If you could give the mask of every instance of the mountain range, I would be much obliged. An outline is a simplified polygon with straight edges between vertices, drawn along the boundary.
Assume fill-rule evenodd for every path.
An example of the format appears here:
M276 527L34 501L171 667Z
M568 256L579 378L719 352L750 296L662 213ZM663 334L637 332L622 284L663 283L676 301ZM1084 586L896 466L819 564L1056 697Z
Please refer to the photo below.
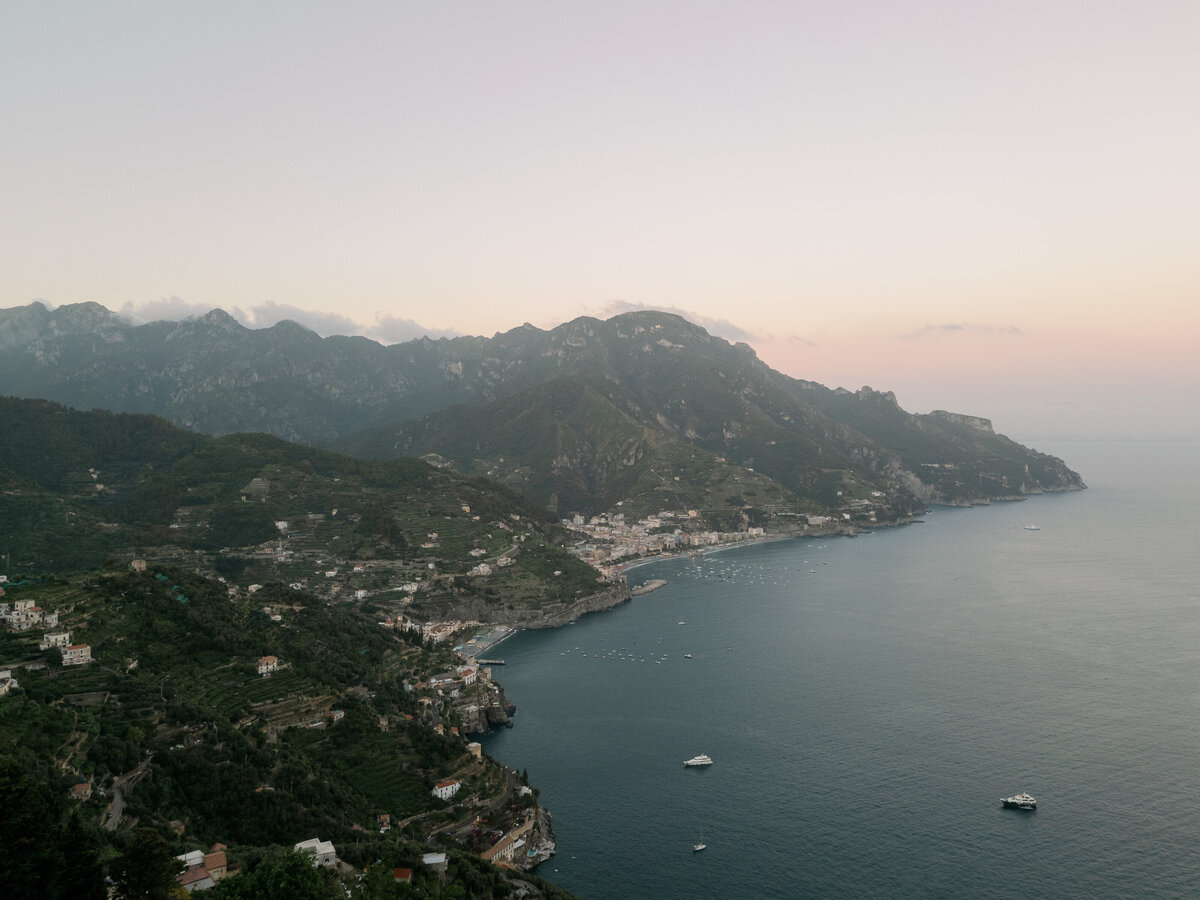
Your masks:
M714 523L756 522L779 515L852 516L875 524L907 520L930 503L969 504L1085 485L1060 459L1033 451L996 433L987 419L939 411L917 416L901 409L892 393L863 388L854 392L788 377L763 364L747 344L730 344L675 315L644 311L602 320L582 317L547 331L526 325L495 336L412 341L386 347L362 337L323 337L293 322L249 330L218 309L191 320L134 325L92 302L48 309L36 303L0 311L0 381L10 395L50 399L77 408L154 414L192 431L215 435L253 431L374 460L415 456L505 485L559 515L691 509Z

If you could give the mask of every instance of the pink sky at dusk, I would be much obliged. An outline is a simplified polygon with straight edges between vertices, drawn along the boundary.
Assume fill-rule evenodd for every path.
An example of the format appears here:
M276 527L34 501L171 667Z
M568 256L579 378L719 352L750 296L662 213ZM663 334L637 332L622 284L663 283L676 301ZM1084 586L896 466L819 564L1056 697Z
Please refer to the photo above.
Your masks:
M772 367L832 386L893 390L906 410L945 408L989 417L1009 436L1197 432L1200 310L1200 63L1195 52L1200 6L1192 2L1106 3L799 2L417 3L221 2L196 5L119 2L8 4L0 9L0 115L7 137L0 145L0 307L94 301L138 320L184 317L220 306L256 328L290 317L322 333L362 333L382 341L502 331L639 307L675 310L730 340L747 340Z

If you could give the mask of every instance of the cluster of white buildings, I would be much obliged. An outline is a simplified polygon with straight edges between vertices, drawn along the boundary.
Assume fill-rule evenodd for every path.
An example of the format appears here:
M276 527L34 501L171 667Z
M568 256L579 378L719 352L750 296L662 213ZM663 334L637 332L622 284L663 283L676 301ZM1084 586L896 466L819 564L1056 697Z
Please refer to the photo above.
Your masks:
M379 623L384 626L409 631L419 631L423 639L429 639L437 643L447 640L463 629L480 626L480 622L455 620L449 621L420 623L400 617Z
M485 576L490 575L494 571L493 564L485 563L480 563L470 569L466 574L470 576ZM500 555L494 562L494 568L503 568L514 564L514 559L508 555ZM476 552L472 550L472 555Z
M58 612L46 612L36 605L32 599L24 599L11 602L0 602L0 619L9 630L23 632L35 627L52 628L58 626L59 616Z
M25 632L36 627L51 629L59 625L59 611L46 612L31 599L20 599L13 601L0 601L0 620L9 631ZM90 646L85 643L72 643L70 630L46 631L39 642L39 650L57 649L60 653L63 666L89 665L93 660ZM10 670L5 669L0 677L0 695L5 695L11 688L19 686L12 677ZM0 588L0 597L4 589Z
M699 518L699 510L689 510L685 512L664 511L633 523L627 523L623 514L599 515L587 520L581 515L560 521L564 526L587 535L589 539L573 549L574 555L599 568L611 565L621 560L649 555L715 546L759 538L764 535L764 529L756 527L737 532L686 531L681 527L671 527L676 523L696 522Z
M418 687L426 687L440 694L447 695L452 698L457 698L462 689L473 685L479 682L491 682L491 667L475 667L468 660L468 664L457 666L452 670L431 676L425 682L418 684Z

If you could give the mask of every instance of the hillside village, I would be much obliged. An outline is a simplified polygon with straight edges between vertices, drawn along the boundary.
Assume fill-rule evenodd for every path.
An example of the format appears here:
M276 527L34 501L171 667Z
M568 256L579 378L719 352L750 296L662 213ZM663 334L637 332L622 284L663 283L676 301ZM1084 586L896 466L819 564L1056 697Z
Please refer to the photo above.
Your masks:
M427 532L416 557L390 558L380 553L369 559L330 556L328 534L317 540L315 531L328 526L324 516L310 514L302 525L280 519L275 524L280 536L259 546L239 551L257 562L257 572L269 571L289 580L290 589L310 592L331 601L366 603L387 612L385 625L420 630L425 636L440 641L451 630L484 624L483 620L438 619L436 609L447 594L488 584L490 578L517 563L531 534L513 529L521 517L493 523L487 546L473 546L463 554L467 562L454 562L444 554L447 536L435 531ZM846 500L845 511L835 515L773 513L765 525L723 531L706 528L702 510L662 511L634 521L621 512L587 517L577 513L559 523L574 540L566 542L565 550L602 577L598 585L593 581L591 591L620 583L621 568L629 562L657 555L702 551L767 538L856 532L877 524L871 500ZM261 591L262 583L250 583L242 587L229 583L230 595ZM568 573L556 569L546 574L559 579ZM579 571L567 576L580 583ZM498 609L492 620L504 620Z
M423 852L404 851L412 865L388 867L396 883L453 880L457 866L438 845L514 871L529 870L549 857L555 850L549 817L521 776L490 761L473 735L510 723L513 710L491 670L476 657L512 632L463 622L419 625L391 620L374 626L384 638L375 684L317 685L302 657L281 649L219 667L233 678L223 689L215 677L162 667L151 652L142 661L127 654L147 645L139 635L112 628L112 603L94 595L109 583L119 589L109 597L123 598L140 587L163 613L175 614L197 603L211 602L197 588L137 560L126 575L109 575L83 592L31 581L4 585L0 614L5 630L0 659L0 721L11 725L4 706L35 712L44 702L72 716L54 756L63 798L112 834L157 818L137 797L164 772L191 756L211 756L236 733L255 738L264 746L316 747L347 727L382 749L391 741L435 741L439 766L425 777L426 801L415 803L411 790L384 792L374 806L343 820L334 834L294 834L293 850L310 855L313 866L350 885L368 874L360 854L338 855L334 838L371 834L397 848L424 847ZM245 848L225 835L208 833L184 816L158 822L180 848L178 883L188 892L204 891L238 875ZM130 714L138 684L190 678L189 702L207 704L211 710L199 721L181 721L153 700L139 713L138 745L117 770L98 751L97 739ZM246 610L262 624L263 645L288 646L309 610L294 602ZM398 706L382 712L379 677L396 680ZM271 778L251 789L259 795L277 795L285 786ZM36 595L49 595L62 603L58 612L43 611ZM223 725L215 702L231 704L230 725ZM438 642L457 642L457 649L433 650ZM391 778L386 767L374 766L379 778Z

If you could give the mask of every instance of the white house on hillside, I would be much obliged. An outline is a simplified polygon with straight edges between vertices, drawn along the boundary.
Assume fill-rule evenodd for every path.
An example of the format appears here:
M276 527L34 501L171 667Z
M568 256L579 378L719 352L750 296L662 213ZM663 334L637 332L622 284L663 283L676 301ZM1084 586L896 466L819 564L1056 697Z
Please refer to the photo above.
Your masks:
M304 853L312 855L314 867L328 867L335 866L338 862L334 846L330 841L322 841L318 838L313 838L294 844L294 851Z
M69 630L64 632L54 632L45 634L42 640L39 644L39 649L44 650L52 648L61 648L70 645L71 642Z

